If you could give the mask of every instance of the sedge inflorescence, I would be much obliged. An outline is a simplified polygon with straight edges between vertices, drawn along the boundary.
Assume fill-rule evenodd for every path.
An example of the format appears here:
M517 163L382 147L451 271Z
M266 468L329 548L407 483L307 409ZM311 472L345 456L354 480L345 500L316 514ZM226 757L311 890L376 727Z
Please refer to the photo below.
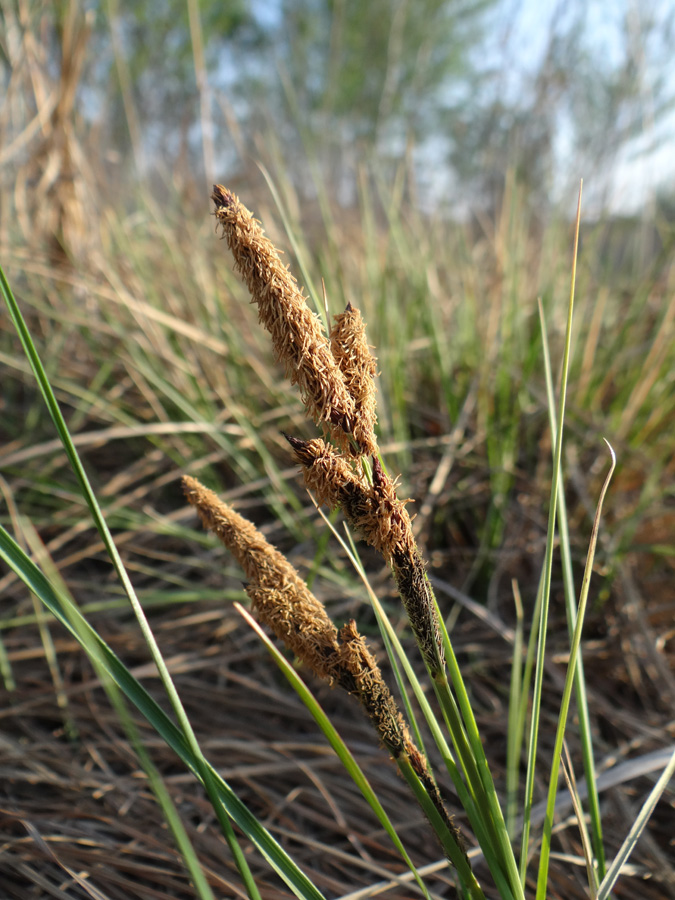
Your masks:
M275 353L293 382L298 384L308 413L319 424L324 426L337 449L320 439L304 442L288 437L303 471L306 485L331 509L340 508L351 525L384 556L392 570L414 633L430 673L436 677L444 668L444 656L433 597L422 558L416 545L405 503L397 498L396 485L380 464L375 430L376 418L375 387L376 363L367 340L365 324L359 311L350 304L335 318L329 337L324 334L319 317L309 310L303 292L256 219L230 190L215 184L212 195L217 220L258 311L260 321L270 333ZM364 454L373 457L373 480L367 479L358 459Z
M424 756L417 749L372 653L352 619L337 631L324 606L309 589L297 571L282 553L270 544L256 527L195 478L183 476L183 487L187 500L196 510L204 526L214 533L235 558L248 579L244 586L257 619L266 626L318 677L356 696L375 728L381 742L396 760L406 759L427 789L438 812L459 840L459 833L447 812L428 770Z
M375 432L376 418L375 385L377 366L366 337L366 327L360 312L351 304L335 318L329 335L325 334L319 317L309 309L303 292L257 220L230 190L215 184L212 195L217 222L258 311L259 320L271 336L274 352L292 383L297 384L308 414L323 428L330 443L321 438L305 441L286 435L307 486L329 509L340 509L351 527L381 554L390 567L428 671L434 677L444 675L445 662L435 602L421 554L416 545L405 501L398 498L396 484L381 465ZM376 729L381 742L399 763L405 759L426 789L429 797L461 847L461 836L448 815L431 776L373 656L352 619L338 631L322 605L287 559L248 521L192 477L183 478L184 492L204 523L232 553L248 578L245 588L256 616L317 676L357 697ZM370 475L361 458L371 457Z

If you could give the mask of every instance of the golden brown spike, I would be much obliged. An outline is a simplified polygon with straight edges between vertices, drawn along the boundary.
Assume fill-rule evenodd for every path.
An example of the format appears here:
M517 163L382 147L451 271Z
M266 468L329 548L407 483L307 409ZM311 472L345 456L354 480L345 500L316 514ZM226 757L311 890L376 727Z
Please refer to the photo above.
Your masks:
M414 744L407 727L372 655L352 619L343 627L339 635L322 604L309 590L293 566L264 537L251 522L242 517L196 479L184 475L183 487L188 500L196 509L205 527L209 528L233 554L250 580L245 586L256 615L309 669L332 685L336 684L356 696L374 725L383 744L398 762L407 759L426 789L437 810L462 846L461 835L445 809L441 796L427 769L425 759ZM324 445L322 441L304 442L290 439L298 455L308 460ZM348 464L333 450L330 454L350 471Z
M351 526L360 533L368 543L375 547L392 567L399 592L418 644L432 677L444 669L445 659L431 587L427 579L425 566L414 539L411 522L403 501L397 498L395 484L384 471L377 457L373 458L373 485L357 477L348 462L320 439L305 441L287 437L303 470L306 486L315 492L318 500L333 509L340 508Z
M294 577L302 581L285 557L274 548L255 527L252 523L238 514L212 491L190 476L184 476L182 482L185 495L189 503L195 507L204 526L213 532L234 556L250 581L266 586L276 585L281 581L293 580ZM280 578L280 572L285 573Z
M308 308L304 297L289 269L281 261L274 245L265 235L260 224L234 194L221 185L214 185L212 196L215 206L215 214L239 270L258 309L259 319L271 335L275 355L284 365L292 384L298 383L307 411L316 422L325 424L338 444L346 449L355 421L355 403L347 389L343 375L336 363L318 317Z
M350 524L391 563L395 553L409 552L414 543L410 519L405 508L406 501L401 501L397 498L394 483L385 474L377 458L373 458L373 484L368 484L365 478L358 477L347 460L321 439L305 441L286 436L293 449L297 460L302 465L306 486L317 494L317 499L331 508L341 508Z
M368 455L377 455L378 451L374 428L376 421L375 383L374 379L377 373L377 363L370 351L370 347L367 341L365 323L358 309L349 304L344 312L334 317L334 323L330 335L332 353L343 375L349 392L355 403L355 415L353 435L361 453Z
M309 590L303 580L286 558L269 543L253 524L235 512L214 493L189 476L183 476L183 486L187 499L196 509L203 524L217 536L236 558L250 582L245 587L251 599L255 613L261 622L266 625L309 667L322 678L333 680L329 661L338 651L337 632L324 607Z
M268 626L279 639L314 673L331 684L335 683L338 647L337 631L327 615L325 609L303 583L301 591L294 584L278 587L263 587L252 584L245 585L245 589L252 602L252 608L259 621Z
M340 644L339 653L342 666L354 681L354 690L358 695L362 705L375 726L382 742L395 758L405 752L408 744L413 744L404 720L373 656L370 652L365 641L358 631L354 620L350 620L340 631Z
M349 503L352 496L356 499L360 496L359 490L360 482L349 462L332 447L319 438L308 441L297 439L289 435L285 435L294 452L296 459L302 466L306 486L316 494L319 503L324 503L332 509L340 508ZM345 510L345 514L349 519L349 514Z

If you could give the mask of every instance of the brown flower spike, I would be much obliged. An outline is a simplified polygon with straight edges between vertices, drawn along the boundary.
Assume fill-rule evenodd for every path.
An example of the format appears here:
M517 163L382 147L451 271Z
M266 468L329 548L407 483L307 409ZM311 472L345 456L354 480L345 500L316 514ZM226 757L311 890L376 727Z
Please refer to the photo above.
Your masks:
M324 334L319 318L307 306L304 295L287 267L281 261L274 245L265 235L260 224L234 194L221 185L214 185L212 196L215 206L215 215L234 258L235 264L248 288L254 303L258 306L259 319L271 335L276 358L284 363L287 377L299 386L302 398L308 412L317 423L325 423L337 445L347 448L355 420L355 403L347 388L343 374L333 356L328 338Z
M356 627L354 620L350 620L340 631L340 643L339 652L344 667L354 679L355 687L362 705L375 725L382 742L396 760L406 758L427 792L438 812L460 847L464 849L464 842L460 831L447 811L439 791L429 771L424 757L413 742L407 726L388 687L384 681L376 661Z
M188 502L195 507L204 526L211 530L232 553L250 581L245 588L252 602L252 608L260 622L268 626L305 665L321 678L356 696L377 730L380 740L396 761L407 759L428 793L437 810L461 847L463 843L461 835L447 811L422 755L413 742L406 724L374 658L352 619L338 633L323 605L309 590L299 574L283 555L273 547L255 527L194 478L184 476L182 482Z
M405 502L398 499L395 482L385 472L377 456L375 388L376 361L368 344L362 314L350 304L335 319L328 339L318 318L308 307L301 289L257 220L232 192L216 184L212 193L216 218L258 311L260 321L270 333L276 358L283 362L292 383L298 383L305 407L316 423L325 426L338 450L319 439L303 441L287 436L304 473L305 482L322 504L341 509L350 525L383 555L393 572L400 595L430 676L444 679L445 660L435 602L424 563L414 539ZM414 744L407 727L373 657L352 620L338 632L326 612L288 561L264 539L258 530L195 480L185 477L184 486L189 502L196 507L202 520L233 553L250 579L246 587L255 614L318 676L356 696L376 728L382 743L390 752L407 778L413 771L461 849L462 837L447 813L424 758ZM353 457L364 455L372 457L372 482Z
M286 558L269 543L253 524L241 516L197 480L188 476L183 476L183 487L188 500L196 509L204 526L213 532L230 551L242 568L250 582L245 588L251 599L254 611L261 622L265 624L314 672L333 683L332 661L338 650L337 632L324 607L309 590L303 580Z
M349 392L355 403L355 416L353 435L362 453L370 456L377 455L378 449L374 431L376 420L375 384L374 380L377 373L377 363L371 352L366 336L365 324L359 310L348 304L344 312L334 317L334 323L330 335L330 342L333 355L343 375Z
M373 485L356 476L352 467L343 457L321 439L303 441L287 436L298 461L302 466L306 486L315 493L319 502L327 505L332 509L340 508L351 526L361 534L366 541L377 549L391 566L402 601L429 672L434 677L442 672L445 663L444 654L433 596L426 574L425 566L414 539L410 518L405 508L405 502L397 498L395 484L384 471L377 457L373 457Z

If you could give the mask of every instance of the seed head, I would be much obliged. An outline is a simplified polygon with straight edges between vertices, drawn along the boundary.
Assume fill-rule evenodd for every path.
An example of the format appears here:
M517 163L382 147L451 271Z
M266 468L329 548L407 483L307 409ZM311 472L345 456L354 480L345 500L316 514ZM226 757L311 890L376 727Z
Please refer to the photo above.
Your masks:
M318 316L310 311L302 291L286 265L282 263L274 245L265 235L260 223L235 195L221 185L214 185L212 196L216 208L215 215L234 258L235 264L250 292L253 301L258 307L259 320L270 333L276 358L283 363L292 384L298 383L305 407L314 420L327 426L333 439L341 446L346 448L355 422L355 403L348 391L343 375L332 354L329 340L324 333Z
M287 436L298 461L302 466L306 486L316 494L318 501L327 505L332 509L340 508L351 526L362 535L365 540L379 551L392 568L399 593L421 652L432 675L444 669L445 657L432 590L427 577L425 565L414 539L410 517L405 507L406 501L399 500L396 493L396 485L385 472L377 457L373 457L373 483L369 484L364 478L359 478L345 458L320 439L303 441Z
M268 626L295 654L300 660L321 677L333 681L330 662L338 650L337 632L323 605L309 590L299 574L283 555L273 547L255 527L194 478L183 476L183 486L187 499L196 509L204 525L215 534L234 556L250 581L245 586L258 620Z
M377 455L378 451L374 428L376 422L375 379L377 372L377 362L367 341L365 324L359 310L349 304L344 312L334 317L334 323L330 335L330 342L333 355L343 375L349 392L355 402L355 415L353 435L361 453L369 456Z

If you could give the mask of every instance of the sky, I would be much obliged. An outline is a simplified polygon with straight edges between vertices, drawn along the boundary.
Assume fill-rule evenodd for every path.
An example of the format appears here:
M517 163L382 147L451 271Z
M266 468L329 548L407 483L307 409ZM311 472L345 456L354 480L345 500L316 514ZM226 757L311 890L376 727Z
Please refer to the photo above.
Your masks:
M582 18L584 49L594 61L610 70L623 62L625 46L632 46L634 56L636 107L640 112L639 128L630 142L622 142L620 153L607 155L612 165L594 166L594 151L588 152L586 162L580 162L573 124L577 112L583 113L584 96L574 98L578 108L556 109L552 198L575 206L579 180L584 177L586 202L613 212L629 213L645 207L660 187L675 184L675 115L657 112L653 87L661 76L665 80L666 94L675 97L675 29L668 30L675 17L675 0L500 0L487 11L488 39L476 52L476 64L500 73L489 89L495 97L514 103L523 98L526 108L531 79L539 72L548 50L550 33L570 32L573 21ZM439 171L438 183L443 182L443 191L436 191L437 184L432 185L431 194L452 194L453 173L444 168L447 148L443 144L446 135L440 133L420 151L422 172ZM283 0L249 0L251 10L260 22L273 29L283 21ZM242 60L223 54L218 64L219 72L211 72L215 97L218 87L227 94L227 82L236 81ZM646 43L639 39L650 20L655 24ZM266 61L252 54L255 66L275 65L273 58ZM414 11L415 0L388 0L393 4L403 3ZM195 125L195 144L199 139L199 125ZM460 4L466 0L444 0ZM369 60L363 59L364 73Z
M584 184L588 202L596 202L612 213L631 214L651 203L660 189L675 186L675 109L657 115L653 85L660 79L664 79L665 95L675 99L675 58L672 29L675 18L675 0L588 0L583 4L590 53L606 66L620 66L626 45L633 47L637 87L642 114L639 132L626 144L615 158L613 166L603 173L591 172L591 183ZM505 84L505 92L519 91L523 73L536 73L544 56L552 23L563 24L566 15L580 6L551 0L503 0L498 10L504 22L494 33L501 42L503 68L514 75ZM571 170L566 161L574 158L570 124L562 115L557 139L556 156L560 171L565 173L558 188L565 191L590 173ZM650 21L654 27L646 44L641 37Z

